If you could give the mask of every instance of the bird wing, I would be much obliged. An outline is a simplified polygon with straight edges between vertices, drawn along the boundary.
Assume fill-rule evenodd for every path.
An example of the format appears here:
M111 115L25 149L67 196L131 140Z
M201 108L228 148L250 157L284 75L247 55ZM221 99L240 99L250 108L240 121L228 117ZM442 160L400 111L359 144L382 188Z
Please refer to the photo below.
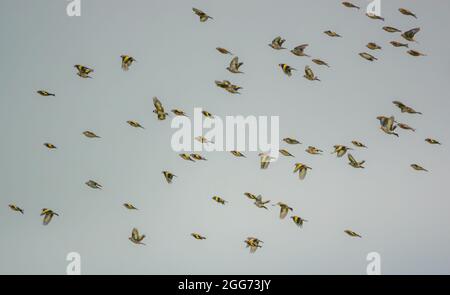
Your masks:
M351 154L348 154L348 158L351 163L353 164L357 164L357 162Z
M307 169L306 167L302 167L299 172L299 177L302 181L304 179L307 173Z
M284 206L282 206L280 210L280 218L283 219L287 216L289 210L286 205L286 207Z
M230 63L230 68L232 68L237 69L239 66L238 58L237 56L233 58Z
M157 111L160 112L164 112L164 108L163 108L162 104L157 97L154 97L153 100L154 105Z
M297 46L293 49L296 51L303 51L307 46L308 48L309 44L304 44Z
M43 222L44 225L48 225L51 220L52 220L53 214L51 213L46 213L44 217Z
M133 228L132 233L132 239L137 240L139 240L139 233L137 228Z

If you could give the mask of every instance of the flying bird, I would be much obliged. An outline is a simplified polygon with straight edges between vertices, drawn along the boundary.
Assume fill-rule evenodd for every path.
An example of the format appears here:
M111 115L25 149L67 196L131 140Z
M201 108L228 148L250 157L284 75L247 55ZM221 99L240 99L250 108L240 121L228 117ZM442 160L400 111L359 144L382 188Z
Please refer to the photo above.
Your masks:
M310 67L309 66L305 66L305 74L306 75L302 76L308 80L313 81L322 81L317 77L316 77L314 73Z
M57 148L54 144L50 143L44 143L43 145L49 149L56 149Z
M177 116L183 116L188 117L186 113L184 111L177 109L172 109L171 112Z
M218 196L213 196L212 199L213 200L220 204L224 205L228 202L227 201Z
M246 157L242 152L238 151L230 151L232 155L233 155L237 157Z
M124 203L123 206L128 209L131 210L138 210L138 208L137 208L133 205L129 203Z
M89 131L84 131L82 134L87 137L90 138L99 138L101 137L97 135L93 132Z
M96 189L102 189L102 185L101 185L95 181L91 180L89 180L86 182L84 183L91 188Z
M165 120L168 113L166 113L162 104L157 97L153 97L153 103L155 108L156 109L152 111L157 115L158 120Z
M185 153L182 153L178 155L183 159L187 161L190 161L195 162L195 160L191 158L191 157L190 155Z
M434 139L430 138L427 138L424 140L430 144L435 145L440 145L442 144L438 141Z
M343 5L348 8L354 8L359 10L360 8L361 7L357 6L350 2L342 2Z
M244 195L248 198L252 200L256 200L257 198L258 197L254 194L247 192L245 192Z
M412 16L417 19L417 18L416 14L415 14L409 10L404 8L400 8L398 9L401 14L408 16Z
M192 8L193 12L198 16L199 16L200 22L205 22L209 19L213 19L212 17L208 15L204 12L199 9L195 8Z
M361 236L355 232L351 230L345 230L344 232L351 237L357 237L361 238Z
M223 54L228 54L232 55L232 53L228 50L224 48L220 47L217 47L216 50Z
M250 247L250 253L255 253L255 252L257 249L263 247L260 244L264 242L256 238L252 237L248 237L244 242L246 243L246 248Z
M302 144L299 141L293 138L292 138L286 137L288 138L284 138L283 141L287 143L292 145L297 144Z
M191 233L191 236L198 240L203 240L207 238L197 233Z
M207 159L201 155L196 153L192 153L191 155L190 153L190 156L192 159L197 160L207 161Z
M366 46L368 48L372 50L380 50L383 48L377 44L373 42L369 42Z
M177 176L168 171L162 171L162 173L164 176L166 180L169 184L172 183L173 178L176 177L177 177Z
M284 73L288 76L292 76L292 71L296 71L296 69L291 67L292 66L290 66L286 64L283 63L279 64L279 65Z
M131 237L130 235L129 240L135 244L142 245L146 245L141 241L143 241L146 236L147 235L140 235L138 230L137 228L133 228L132 230Z
M402 31L398 29L393 27L388 26L384 26L382 29L387 32L391 33L395 33L400 32Z
M409 48L409 45L408 44L395 41L392 41L389 43L395 47L404 47Z
M420 32L421 29L418 27L407 31L400 35L406 40L412 42L417 42L414 38L417 33Z
M128 70L132 63L136 61L133 57L126 55L121 55L122 62L121 66L124 71L128 71Z
M306 222L308 221L298 216L291 216L291 218L296 225L301 228L303 227L304 222Z
M417 164L412 164L410 165L414 170L419 171L423 171L428 172L428 170Z
M406 130L410 130L414 132L417 130L408 125L404 123L399 123L396 125L402 129Z
M197 141L201 143L202 143L206 144L211 143L213 144L214 142L210 140L209 141L206 137L202 136L196 136L198 137L193 138Z
M299 172L299 179L302 180L304 179L307 173L307 170L312 170L312 168L302 163L297 163L294 165L294 169L293 173Z
M410 50L406 52L408 53L408 54L414 57L427 56L427 55L416 50Z
M333 31L329 30L325 31L324 33L330 37L342 37L342 36Z
M93 78L88 75L93 72L94 72L94 70L85 66L80 65L76 65L74 66L78 71L77 75L81 77L82 78Z
M281 154L284 156L289 157L294 157L294 155L293 155L288 151L284 149L280 149L279 152Z
M8 205L10 209L14 211L19 212L22 214L24 214L24 210L14 204L10 204Z
M263 201L265 200L263 200L261 195L259 195L253 200L255 200L254 205L255 203L255 206L259 208L263 208L267 210L269 209L264 205L269 204L270 200Z
M308 146L308 147L305 151L310 154L315 155L320 155L323 151L313 146Z
M236 55L231 61L229 67L227 67L227 70L232 73L244 73L239 70L239 69L243 64L243 62L239 62L239 59Z
M140 128L144 129L144 127L139 124L139 123L135 121L130 120L126 122L131 126L136 128Z
M312 59L312 63L313 62L318 65L323 66L325 66L330 67L328 63L320 59Z
M399 101L393 101L393 104L397 106L401 111L402 113L417 114L422 115L422 113L416 111L412 108Z
M378 60L376 57L366 52L361 52L363 53L359 53L360 56L365 59L369 61L373 61Z
M359 162L355 160L353 156L349 153L348 156L349 162L350 160L349 165L355 168L364 168L366 167L362 166L365 162L366 161L361 161Z
M376 14L372 13L366 13L366 16L370 18L375 20L379 20L383 21L386 20L382 17Z
M51 96L55 96L55 94L49 92L44 90L39 90L36 92L42 96L46 96L44 97Z
M395 124L396 122L394 117L393 116L389 117L382 116L378 116L377 118L380 122L381 127L380 128L381 130L387 134L392 135L399 137L399 135L393 131L395 130L397 126Z
M352 140L352 144L356 146L357 147L363 148L367 148L367 146L362 143L358 141L354 140L353 142Z
M279 36L274 39L273 40L269 45L272 48L276 50L286 49L283 46L283 44L285 41L286 40Z
M280 208L280 216L279 214L280 219L284 219L287 215L289 211L293 211L293 209L286 204L281 202L279 202L276 204L271 206L279 206Z
M304 52L304 50L310 45L306 44L302 44L302 45L297 46L293 49L291 50L291 54L292 53L297 56L300 56L311 57Z
M262 169L266 169L268 168L270 163L273 158L267 153L261 153L257 155L260 157L260 168Z
M43 220L43 224L46 225L48 225L54 216L58 216L60 215L50 209L44 208L41 211L41 212L40 216L44 216Z
M334 150L331 154L337 153L337 157L341 157L345 155L346 154L348 150L352 150L353 149L346 146L342 145L334 145Z

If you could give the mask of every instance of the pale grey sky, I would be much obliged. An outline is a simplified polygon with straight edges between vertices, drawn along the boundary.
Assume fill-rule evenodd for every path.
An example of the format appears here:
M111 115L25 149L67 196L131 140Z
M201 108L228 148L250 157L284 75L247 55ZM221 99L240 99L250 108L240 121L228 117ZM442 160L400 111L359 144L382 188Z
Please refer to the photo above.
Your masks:
M2 0L0 4L1 63L0 114L2 138L0 167L0 274L65 274L67 253L75 251L81 254L83 274L365 274L367 253L375 251L380 253L383 274L450 274L449 157L449 89L450 43L447 37L449 2L436 0L422 1L382 1L383 22L368 19L363 12L345 8L337 0L286 1L250 0L206 1L82 0L82 16L69 18L65 11L67 1ZM192 163L183 161L170 147L170 120L158 122L153 113L152 96L158 96L167 109L180 108L192 114L194 107L202 107L216 115L280 115L280 137L297 137L303 144L299 146L285 146L297 158L282 158L265 171L259 169L257 153L248 153L246 160L234 158L227 152L205 154L208 162ZM302 230L289 219L279 220L277 208L258 209L242 193L249 191L276 202L282 201L294 208L294 213L308 220ZM403 41L399 34L388 34L381 29L385 24L404 30L422 27L412 47L429 55L417 59L407 55L405 49L389 46L392 40ZM367 161L365 170L352 169L345 158L339 159L329 154L335 144L349 144L354 138L363 142L370 148L352 152L356 158ZM278 35L284 36L288 49L309 42L308 53L329 62L332 68L318 67L306 58L271 49L267 44ZM379 131L377 115L395 115L397 119L418 129L415 133L401 130L399 139ZM232 75L226 69L231 57L222 55L214 49L218 46L227 47L244 62L242 75ZM370 63L357 56L371 40L380 44L384 50L373 53L380 61ZM234 96L216 87L213 80L228 79L244 87L240 96ZM243 242L247 236L256 236L265 242L262 249L250 256ZM294 162L303 162L314 168L302 182L292 172ZM128 239L133 226L147 235L145 247L134 245ZM93 79L82 79L75 75L74 63L94 67ZM423 116L403 114L391 103L400 100L422 112ZM39 212L45 206L59 213L48 226L43 226ZM322 82L313 83L302 78L304 65L311 65ZM128 72L121 71L119 57L127 53L137 59ZM201 8L215 19L202 24L192 12L192 7ZM298 69L290 78L281 72L278 63L286 63ZM179 177L169 186L162 177L161 170L173 171ZM325 150L323 156L311 156L304 151L309 144ZM104 186L103 190L92 190L83 183L92 178ZM399 14L399 6L417 12L418 20ZM80 134L88 128L103 138L90 140ZM409 167L414 162L428 168L430 173L418 173ZM342 233L347 228L362 234L363 239L353 239ZM146 130L133 129L126 124L127 119L139 121ZM56 97L41 97L34 92L40 88L56 93ZM430 146L423 141L427 136L439 139L443 146ZM333 40L322 33L330 28L344 37ZM225 207L210 200L214 194L230 201ZM23 216L8 209L11 202L26 210ZM121 206L125 202L134 203L140 210L132 213ZM203 241L193 240L190 232L199 232L208 238ZM54 143L59 149L51 151L42 146L44 142ZM365 6L370 1L354 0L355 4Z

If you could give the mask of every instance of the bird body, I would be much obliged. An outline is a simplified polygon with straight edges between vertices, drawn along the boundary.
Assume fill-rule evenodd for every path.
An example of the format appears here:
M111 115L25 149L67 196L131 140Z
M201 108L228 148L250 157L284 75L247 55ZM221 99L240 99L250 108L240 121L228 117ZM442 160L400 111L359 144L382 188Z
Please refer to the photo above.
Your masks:
M323 32L330 37L342 37L342 36L335 32L330 30L326 30L328 31Z
M203 240L207 238L197 233L191 233L191 236L198 240Z
M212 199L218 203L224 205L228 202L227 201L218 196L213 196Z
M417 164L412 164L410 165L414 170L419 171L429 172L428 171L428 170Z
M434 139L430 138L427 138L424 140L430 144L435 145L440 145L442 144L438 141Z
M88 75L93 72L94 72L94 70L88 67L80 65L76 64L78 65L73 66L78 70L77 75L80 76L82 78L93 78Z
M328 63L320 59L312 59L312 63L313 62L318 65L330 67Z
M84 131L83 134L84 135L89 138L101 138L93 132L89 131Z
M128 209L131 210L138 210L138 208L137 208L133 205L129 203L124 203L123 206Z
M228 50L224 48L220 47L217 47L216 50L223 54L228 54L232 55L232 53Z
M283 63L279 64L279 65L284 73L288 76L292 76L292 71L294 71L297 69L290 67L292 66L290 66L286 64Z
M272 48L276 50L286 49L282 46L285 41L286 40L279 36L275 38L274 38L272 42L268 45Z
M50 143L44 143L44 146L48 148L49 149L56 149L57 148L54 144Z
M55 94L49 92L44 90L39 90L36 92L42 96L55 96Z
M263 243L262 241L256 238L252 237L248 237L244 242L246 243L246 248L250 247L250 253L255 253L257 249L263 247L259 244Z
M321 80L317 77L315 75L311 68L309 66L305 66L305 73L304 78L308 79L306 80L315 81L319 81Z
M418 27L407 31L400 35L406 40L412 42L418 42L414 39L415 37L415 35L422 30Z
M280 149L279 151L281 155L282 154L284 156L294 157L294 155L293 155L288 151L284 149Z
M385 31L391 33L395 33L400 32L402 31L398 29L393 27L388 26L384 26L383 29Z
M348 8L354 8L359 10L360 8L360 7L353 4L354 3L349 2L345 1L347 2L342 2L343 5Z
M348 156L349 162L350 160L349 165L355 168L362 168L362 169L366 167L362 166L365 162L366 161L361 161L359 162L355 160L353 156L349 153Z
M152 111L157 115L158 120L165 120L168 115L168 113L166 113L162 104L157 97L153 97L153 103L155 108L156 109Z
M373 61L378 60L377 58L370 54L366 52L361 52L363 53L359 53L360 56L365 59L369 61Z
M335 153L337 154L337 157L341 157L345 155L348 150L352 150L353 149L343 145L334 145L334 152L333 150L332 154Z
M166 180L169 184L172 183L173 178L176 177L177 177L177 176L168 171L162 171L162 173L164 176Z
M137 228L133 228L132 230L131 237L130 235L129 240L135 244L142 245L146 245L142 242L146 236L144 235L140 235L138 230Z
M232 155L233 155L237 157L246 157L242 152L238 151L230 151Z
M292 53L297 56L302 56L309 57L309 55L308 55L303 51L310 45L306 44L302 44L302 45L297 46L293 49L291 50L291 54Z
M280 208L280 216L279 214L280 219L284 219L287 215L289 211L293 211L293 209L286 204L281 202L279 202L276 204L272 206L279 206Z
M192 8L193 12L199 17L200 21L201 22L205 22L209 19L213 19L212 17L208 15L204 12L199 9L195 8Z
M407 9L403 8L399 8L399 12L404 15L409 16L411 16L417 19L417 17L414 13Z
M417 114L422 115L422 113L416 111L412 108L399 101L393 101L393 104L397 106L401 111L402 113Z
M306 177L307 171L312 169L312 168L302 163L297 163L294 165L294 169L293 173L299 172L299 179L302 180Z
M381 50L382 48L382 47L373 42L371 42L367 44L366 47L372 50Z
M255 206L259 208L263 208L268 210L268 209L265 205L269 203L271 201L269 200L263 201L265 200L263 200L261 195L259 195L253 200L255 200L254 205L255 203Z
M313 146L308 146L308 147L305 151L310 154L315 155L320 155L323 151Z
M44 208L41 211L41 212L40 216L44 216L43 220L43 224L46 225L48 225L54 216L58 216L60 215L50 209Z
M102 185L101 185L95 181L91 180L89 180L86 182L84 183L91 188L96 189L102 189Z
M366 146L362 143L358 141L354 140L353 142L352 140L352 144L356 146L356 147L367 148L367 146Z
M348 235L352 237L357 237L361 238L361 236L355 232L351 230L345 230L344 232Z
M227 70L232 73L244 73L239 70L239 68L244 64L241 62L239 62L239 59L236 55L231 61L229 67L227 67Z
M24 214L24 210L14 204L10 204L8 205L10 209L14 211L19 212L22 214Z
M304 222L306 222L308 221L298 216L291 216L291 218L296 225L301 228L303 227Z
M135 128L140 128L144 129L144 127L140 125L141 124L135 121L130 120L126 122L131 126Z
M126 55L121 55L122 63L122 65L121 66L124 71L128 71L129 68L134 61L135 63L135 59L133 57Z
M404 47L409 48L409 45L408 44L395 41L392 41L389 43L395 47Z

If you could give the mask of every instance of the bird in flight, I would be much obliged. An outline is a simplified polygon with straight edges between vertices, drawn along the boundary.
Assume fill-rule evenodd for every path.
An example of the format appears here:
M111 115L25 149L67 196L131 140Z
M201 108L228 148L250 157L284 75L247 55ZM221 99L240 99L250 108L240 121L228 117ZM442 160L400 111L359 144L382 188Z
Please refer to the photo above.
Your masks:
M199 17L200 21L201 22L205 22L209 19L213 19L212 17L208 15L204 12L199 9L195 8L192 8L193 12Z
M137 228L133 228L132 230L131 237L130 235L129 240L135 244L142 245L146 245L141 241L143 241L146 236L147 235L140 235L138 230Z

